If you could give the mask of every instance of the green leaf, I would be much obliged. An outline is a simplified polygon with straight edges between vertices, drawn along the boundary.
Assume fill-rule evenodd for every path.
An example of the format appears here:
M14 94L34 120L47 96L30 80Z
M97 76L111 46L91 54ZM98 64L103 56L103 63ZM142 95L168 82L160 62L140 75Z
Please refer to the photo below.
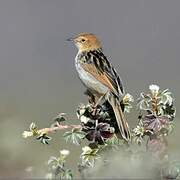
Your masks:
M172 105L173 102L172 93L167 89L163 91L157 96L160 98L159 104L167 105L165 104L169 103L167 104Z
M35 123L33 122L32 122L29 127L30 131L33 133L33 137L34 136L38 135L37 129L38 131L38 129Z
M176 109L173 105L172 103L172 105L166 104L166 105L162 107L163 114L166 115L170 116L171 118L172 121L175 116L176 114Z
M48 165L53 164L58 162L58 160L55 156L51 156L48 161Z
M77 145L80 145L81 141L85 136L86 134L82 131L76 128L75 128L70 131L64 133L63 137L65 138L66 142L70 142Z
M61 113L57 115L54 119L54 121L60 123L64 121L66 121L65 115L67 114L65 113Z
M87 164L85 165L93 167L95 163L95 160L99 159L100 157L98 153L99 149L91 149L90 147L86 146L83 148L83 151L81 155L82 160L84 164Z
M150 95L148 94L146 94L142 92L140 95L140 99L145 99L147 101L151 101L152 99Z
M143 141L143 140L142 136L133 136L133 139L136 144L141 145Z
M63 173L62 171L61 178L69 180L73 179L73 175L71 169L66 169Z
M108 150L112 151L116 151L124 145L124 140L117 138L117 137L116 135L112 135L114 136L106 140L104 145L99 146L99 152L97 153L102 154L105 152L110 151Z
M173 122L169 122L167 129L168 129L168 134L171 134L173 132L174 128L174 123Z
M50 137L45 134L41 134L35 138L38 140L43 144L49 144L49 142L51 139L51 137Z
M124 141L119 139L119 137L118 139L116 135L113 136L113 137L106 140L106 144L111 145L123 145L123 143Z
M29 127L30 131L38 130L37 129L37 127L35 123L33 122L32 122Z
M124 112L130 113L130 111L133 107L130 103L126 103L125 105L124 103Z
M150 110L149 102L147 100L143 99L138 103L139 109L144 110Z

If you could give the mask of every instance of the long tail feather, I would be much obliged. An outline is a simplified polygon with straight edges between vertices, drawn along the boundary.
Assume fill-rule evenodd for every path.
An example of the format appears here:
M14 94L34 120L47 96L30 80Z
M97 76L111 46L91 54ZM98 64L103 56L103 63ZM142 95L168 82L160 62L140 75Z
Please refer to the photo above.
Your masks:
M115 115L118 126L122 137L124 139L127 141L129 141L131 138L131 136L128 124L123 112L122 111L120 103L118 99L111 93L108 96L108 101L112 107Z

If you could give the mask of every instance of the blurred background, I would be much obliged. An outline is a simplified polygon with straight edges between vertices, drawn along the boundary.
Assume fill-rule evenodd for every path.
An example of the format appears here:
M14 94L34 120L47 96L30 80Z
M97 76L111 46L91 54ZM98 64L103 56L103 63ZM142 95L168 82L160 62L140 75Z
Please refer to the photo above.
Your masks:
M177 114L175 131L171 136L169 142L169 148L174 154L178 154L180 147L178 139L180 136L178 129L180 128L178 111L180 104L180 85L179 81L180 75L180 10L180 0L175 0L171 1L167 0L110 0L15 0L1 0L0 3L0 145L0 177L43 177L47 171L47 167L46 162L51 155L58 155L60 149L69 148L71 152L69 164L76 173L76 163L80 153L81 147L75 147L65 143L61 136L63 132L55 134L50 146L43 145L31 139L22 139L22 132L28 128L31 122L36 122L39 127L48 127L52 122L52 118L61 112L67 112L71 118L70 123L79 124L75 114L77 106L80 102L86 102L86 98L83 94L84 88L78 78L74 66L74 60L77 50L72 44L66 41L66 39L81 32L90 32L96 34L102 42L105 53L114 65L122 78L127 92L131 93L136 99L140 92L148 89L149 84L158 84L162 89L169 88L174 94L176 100ZM137 122L137 113L129 115L129 121L132 128Z

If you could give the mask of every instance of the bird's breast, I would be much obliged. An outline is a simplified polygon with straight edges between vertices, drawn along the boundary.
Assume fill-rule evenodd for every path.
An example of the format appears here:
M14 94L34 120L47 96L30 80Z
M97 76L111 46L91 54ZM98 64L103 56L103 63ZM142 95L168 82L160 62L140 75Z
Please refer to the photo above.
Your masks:
M92 75L88 72L83 69L80 62L79 63L78 57L78 55L75 60L75 66L78 73L79 77L83 83L87 88L100 94L104 94L108 91L108 87L107 87L104 85L99 81Z

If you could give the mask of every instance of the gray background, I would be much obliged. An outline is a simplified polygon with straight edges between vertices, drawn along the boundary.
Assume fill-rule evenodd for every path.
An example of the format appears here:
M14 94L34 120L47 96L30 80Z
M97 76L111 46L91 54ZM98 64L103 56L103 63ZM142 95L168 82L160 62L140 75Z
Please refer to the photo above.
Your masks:
M75 161L79 154L79 147L70 146L64 143L61 137L61 133L56 135L50 146L44 146L30 139L26 140L22 139L21 134L28 126L32 121L37 122L40 127L48 127L52 119L58 112L68 112L72 118L72 123L78 124L75 114L76 107L81 102L86 102L86 98L82 95L84 90L77 76L74 66L74 58L77 51L75 47L70 43L66 42L67 38L81 32L90 32L96 34L102 41L105 53L114 65L121 76L127 91L137 97L141 91L147 89L149 84L154 83L158 84L163 88L169 88L174 94L176 98L176 106L179 107L180 103L180 86L179 82L180 74L179 70L180 66L180 0L174 0L99 0L1 0L0 3L0 144L0 176L29 176L28 173L33 176L41 176L45 173L46 161L50 156L58 154L59 149L68 148L72 149L69 165L74 165L75 171ZM179 135L177 130L172 137L171 148L178 149L176 139ZM129 118L131 126L135 125L137 121L136 114ZM32 172L28 172L27 166L30 171L32 165Z

